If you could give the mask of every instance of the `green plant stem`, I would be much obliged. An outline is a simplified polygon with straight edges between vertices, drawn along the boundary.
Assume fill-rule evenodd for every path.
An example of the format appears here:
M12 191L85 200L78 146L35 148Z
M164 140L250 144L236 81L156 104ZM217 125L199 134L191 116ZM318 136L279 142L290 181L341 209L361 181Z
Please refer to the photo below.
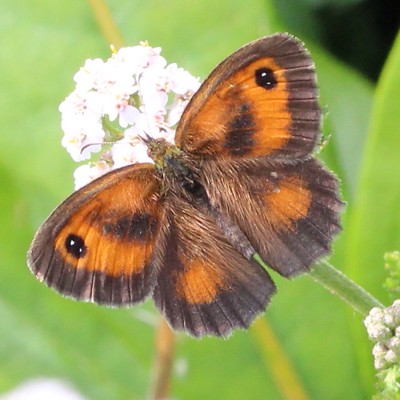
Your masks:
M107 43L111 44L117 49L123 46L123 40L120 32L117 25L107 4L105 0L87 0L92 9L95 17L103 36Z
M326 261L321 261L308 273L312 278L330 292L349 304L354 310L360 313L363 317L367 316L371 308L376 307L384 308L384 306L375 298L364 289L351 280L349 278Z
M258 346L268 372L271 376L282 399L289 400L307 400L310 398L306 390L306 386L291 360L279 338L275 333L272 327L267 320L267 318L258 318L251 327L250 331L254 338L255 342Z
M384 308L384 306L376 299L364 289L351 280L349 278L326 261L323 260L318 263L315 266L309 273L312 278L330 292L349 304L353 309L361 314L365 317L367 316L371 308L376 307ZM254 259L265 268L268 267L259 256L255 254Z

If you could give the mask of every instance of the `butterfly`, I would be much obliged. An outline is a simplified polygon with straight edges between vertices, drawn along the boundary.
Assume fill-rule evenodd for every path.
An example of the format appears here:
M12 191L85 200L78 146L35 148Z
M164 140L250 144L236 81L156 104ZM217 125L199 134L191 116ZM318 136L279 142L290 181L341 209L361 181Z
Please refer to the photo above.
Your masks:
M174 330L183 330L196 337L205 335L228 336L235 328L247 328L256 317L264 311L276 289L270 275L254 258L257 254L273 270L287 278L309 270L313 263L330 252L333 237L341 230L339 214L343 204L338 193L338 179L311 155L320 142L321 116L313 61L301 41L291 35L279 33L256 40L239 49L219 64L204 82L188 104L177 126L175 145L148 136L143 139L154 162L130 165L110 172L72 194L50 216L36 233L28 254L28 265L37 278L66 296L105 305L120 306L136 304L150 297Z

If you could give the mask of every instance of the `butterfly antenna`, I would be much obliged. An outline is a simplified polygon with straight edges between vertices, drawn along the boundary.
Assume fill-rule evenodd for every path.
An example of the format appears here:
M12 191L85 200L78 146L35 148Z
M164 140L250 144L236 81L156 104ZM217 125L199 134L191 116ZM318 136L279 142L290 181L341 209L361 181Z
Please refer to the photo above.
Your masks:
M112 146L118 144L124 144L124 142L117 142L108 141L104 142L96 142L87 144L82 147L80 151L81 155L83 153L85 149L89 148L90 146L94 146L98 145L101 146L106 145L110 145Z
M80 153L82 154L84 151L85 150L91 146L101 145L99 146L101 146L105 144L113 144L110 142L111 143L105 142L93 142L95 143L90 143L85 145L81 148Z
M148 145L153 141L155 140L146 132L143 132L143 133L139 135L140 140L145 144Z

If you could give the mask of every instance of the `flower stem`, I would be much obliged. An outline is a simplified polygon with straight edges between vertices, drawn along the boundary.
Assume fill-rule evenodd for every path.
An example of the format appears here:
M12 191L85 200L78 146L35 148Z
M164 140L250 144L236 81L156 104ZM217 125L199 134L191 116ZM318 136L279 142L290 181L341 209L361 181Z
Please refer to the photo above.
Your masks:
M289 357L286 353L283 345L268 322L266 318L258 318L252 326L250 331L254 337L256 344L258 345L266 367L272 377L275 384L281 395L282 399L291 400L308 400L309 396L301 379Z
M160 317L159 327L158 325L156 340L156 357L155 361L153 383L151 388L150 399L153 400L167 399L169 396L170 382L174 356L175 342L175 335L170 328L164 319Z
M104 0L88 0L89 5L91 6L97 22L104 37L107 42L113 45L118 49L118 48L122 47L123 43L122 37L120 32L115 21L107 4Z
M376 307L384 307L381 303L364 289L351 280L340 271L335 268L326 261L321 261L308 273L312 278L330 292L349 304L353 309L362 314L363 318L367 316L371 308Z

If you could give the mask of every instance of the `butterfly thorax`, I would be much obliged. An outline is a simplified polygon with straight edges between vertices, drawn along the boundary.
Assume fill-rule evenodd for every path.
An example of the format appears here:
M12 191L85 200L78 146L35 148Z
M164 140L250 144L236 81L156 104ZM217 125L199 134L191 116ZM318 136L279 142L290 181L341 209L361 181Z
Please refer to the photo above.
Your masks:
M185 153L176 146L168 142L164 139L148 139L146 143L148 147L148 156L154 161L157 172L167 187L171 188L175 186L174 184L178 183L183 192L192 197L193 195L202 197L204 194L204 190L197 178L193 168L189 167Z
M150 137L144 140L147 146L148 150L148 155L154 162L157 169L161 169L165 168L165 162L168 158L176 156L180 153L180 150L174 145L161 138L159 139L154 139Z

